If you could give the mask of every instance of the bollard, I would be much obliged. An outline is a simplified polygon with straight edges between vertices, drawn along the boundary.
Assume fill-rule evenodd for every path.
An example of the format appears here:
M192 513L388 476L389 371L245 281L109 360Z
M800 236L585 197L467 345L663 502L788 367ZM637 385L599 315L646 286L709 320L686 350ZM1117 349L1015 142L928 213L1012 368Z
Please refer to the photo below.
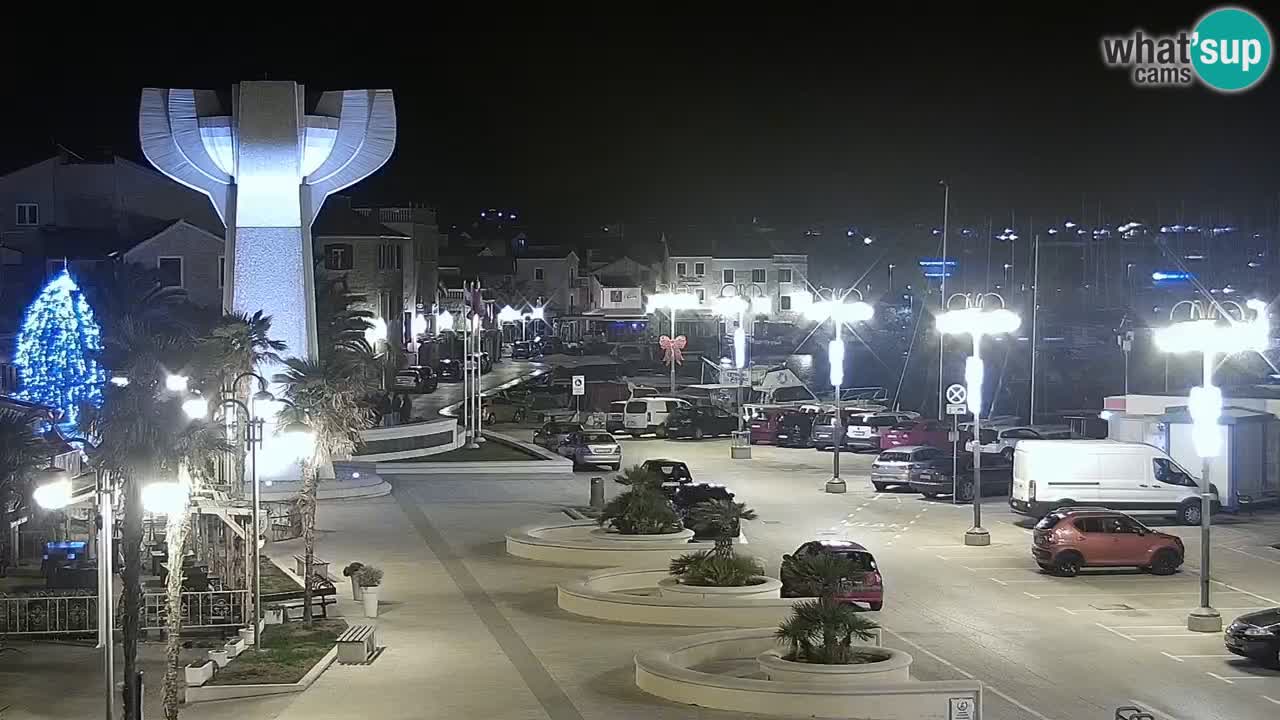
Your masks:
M603 508L605 504L604 497L604 491L603 478L599 477L592 477L590 480L590 507L598 509Z

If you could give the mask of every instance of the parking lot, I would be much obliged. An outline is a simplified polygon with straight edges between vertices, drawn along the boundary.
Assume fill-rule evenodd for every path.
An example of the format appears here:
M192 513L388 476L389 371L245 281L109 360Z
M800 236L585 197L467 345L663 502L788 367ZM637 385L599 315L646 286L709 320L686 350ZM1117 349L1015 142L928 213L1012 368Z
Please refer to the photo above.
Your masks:
M1130 569L1088 569L1072 579L1043 573L1030 555L1032 519L1011 512L1004 497L983 498L983 525L992 533L991 547L964 546L963 533L972 523L972 506L952 504L948 498L929 500L908 491L875 492L867 478L873 454L841 454L841 468L850 490L843 496L821 492L831 473L831 452L754 445L752 460L730 461L727 440L680 441L621 437L625 466L656 456L685 460L698 480L725 484L761 514L761 520L747 525L745 549L761 557L772 574L781 555L812 537L848 538L862 543L876 554L886 579L886 604L878 619L894 633L953 669L957 677L975 676L987 683L997 701L1017 709L1016 717L1049 718L1107 717L1118 706L1132 701L1176 719L1274 717L1280 710L1280 673L1227 653L1220 633L1201 634L1186 630L1186 614L1199 604L1200 530L1164 518L1141 518L1161 531L1179 536L1186 546L1186 564L1173 576L1161 577ZM1280 551L1269 547L1280 540L1280 516L1271 512L1250 516L1218 516L1214 525L1211 598L1226 624L1242 613L1280 605ZM608 473L583 471L583 478Z

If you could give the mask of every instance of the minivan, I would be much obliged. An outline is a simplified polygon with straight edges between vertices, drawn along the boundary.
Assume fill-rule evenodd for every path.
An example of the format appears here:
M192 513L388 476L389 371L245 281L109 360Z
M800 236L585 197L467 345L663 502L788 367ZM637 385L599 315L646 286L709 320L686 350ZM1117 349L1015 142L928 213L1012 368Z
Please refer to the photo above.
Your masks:
M1147 444L1106 440L1069 440L1022 440L1015 447L1013 481L1009 505L1016 512L1040 518L1056 508L1077 505L1096 506L1139 514L1175 515L1183 524L1196 525L1202 521L1198 481L1164 452ZM1218 508L1217 487L1210 484L1212 508Z
M627 402L624 413L624 423L625 431L635 437L651 432L659 437L666 437L666 423L669 413L678 408L692 408L692 404L687 401L673 398L652 397L633 399Z

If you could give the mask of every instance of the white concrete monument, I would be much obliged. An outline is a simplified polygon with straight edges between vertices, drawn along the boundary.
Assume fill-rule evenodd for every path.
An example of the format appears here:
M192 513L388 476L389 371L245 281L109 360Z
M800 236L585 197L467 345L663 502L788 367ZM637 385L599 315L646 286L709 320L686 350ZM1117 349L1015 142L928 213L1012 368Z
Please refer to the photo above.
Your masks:
M394 102L391 90L349 90L322 93L312 113L306 111L303 86L290 81L241 82L231 88L229 111L216 91L149 88L143 90L139 118L141 145L149 161L169 177L208 196L226 225L224 309L251 314L259 310L273 317L272 336L287 343L287 355L315 359L317 354L311 226L327 196L367 177L385 163L394 149L397 129Z

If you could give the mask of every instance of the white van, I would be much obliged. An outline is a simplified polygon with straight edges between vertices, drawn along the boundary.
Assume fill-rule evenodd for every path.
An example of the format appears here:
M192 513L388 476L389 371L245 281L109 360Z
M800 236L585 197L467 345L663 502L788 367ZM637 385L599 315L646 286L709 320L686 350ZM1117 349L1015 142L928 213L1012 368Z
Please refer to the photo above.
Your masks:
M693 405L687 401L668 397L633 398L625 405L623 422L625 431L635 437L648 433L653 433L659 437L666 437L666 422L670 412L678 408L689 408Z
M1138 514L1175 515L1185 524L1196 525L1202 520L1198 481L1161 450L1147 444L1101 440L1069 440L1023 440L1016 444L1010 505L1015 512L1042 517L1055 508L1074 505L1098 506ZM1217 488L1211 485L1213 509L1218 507Z

